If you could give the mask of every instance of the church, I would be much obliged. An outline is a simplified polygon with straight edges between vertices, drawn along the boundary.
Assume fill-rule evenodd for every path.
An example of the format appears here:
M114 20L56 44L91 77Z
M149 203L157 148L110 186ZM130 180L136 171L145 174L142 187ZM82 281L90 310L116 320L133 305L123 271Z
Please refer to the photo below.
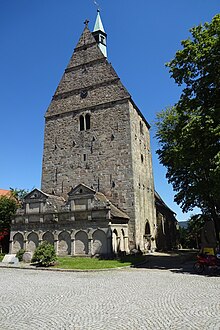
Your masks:
M120 80L117 74L107 58L107 37L98 9L94 30L90 31L87 19L83 31L66 68L45 115L44 149L43 156L41 189L35 189L25 196L22 207L18 211L12 222L10 241L10 253L16 253L20 248L33 252L42 241L47 241L53 244L58 255L85 256L103 255L107 256L121 252L128 253L135 249L143 252L156 250L157 222L155 200L155 195L150 146L149 124Z

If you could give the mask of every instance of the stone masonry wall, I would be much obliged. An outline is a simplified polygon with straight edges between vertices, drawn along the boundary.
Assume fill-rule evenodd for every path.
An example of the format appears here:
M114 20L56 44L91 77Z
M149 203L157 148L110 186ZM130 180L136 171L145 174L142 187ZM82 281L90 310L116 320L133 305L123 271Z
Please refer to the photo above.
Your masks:
M76 113L70 113L57 117L53 117L46 120L43 164L42 181L42 190L47 193L66 196L69 191L71 186L75 187L78 183L83 183L90 187L103 193L114 204L129 215L131 222L134 222L133 193L133 179L131 158L129 112L128 102L117 104L111 107L96 109L92 111L79 111ZM91 129L82 131L79 130L79 119L80 115L84 115L90 113Z
M66 196L72 186L83 183L92 188L103 193L110 201L126 213L129 217L129 240L131 248L137 246L143 247L143 238L145 225L148 220L153 231L155 218L154 203L154 191L149 136L147 124L143 117L130 100L130 96L112 67L107 61L96 43L90 31L86 27L83 32L61 80L46 114L42 179L42 190L47 193ZM86 130L80 130L80 116L90 116L90 128ZM140 121L142 125L142 132L140 132Z
M154 186L152 164L150 146L150 139L149 130L145 122L136 109L132 103L130 103L130 112L131 134L132 165L133 171L134 193L135 222L135 235L136 245L143 249L144 247L144 238L146 222L149 222L150 227L152 236L155 237L156 225L156 216L154 196ZM153 243L152 246L153 248L155 243Z

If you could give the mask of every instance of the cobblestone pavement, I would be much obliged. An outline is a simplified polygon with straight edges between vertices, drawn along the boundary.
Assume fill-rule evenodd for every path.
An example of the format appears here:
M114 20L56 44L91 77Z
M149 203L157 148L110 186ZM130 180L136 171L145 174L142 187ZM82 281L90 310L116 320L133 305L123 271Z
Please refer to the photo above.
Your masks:
M0 290L0 330L17 330L54 329L58 330L69 329L79 330L142 329L200 329L220 329L220 278L172 272L168 270L134 269L113 270L102 272L63 272L15 269L1 269L0 270L1 285Z

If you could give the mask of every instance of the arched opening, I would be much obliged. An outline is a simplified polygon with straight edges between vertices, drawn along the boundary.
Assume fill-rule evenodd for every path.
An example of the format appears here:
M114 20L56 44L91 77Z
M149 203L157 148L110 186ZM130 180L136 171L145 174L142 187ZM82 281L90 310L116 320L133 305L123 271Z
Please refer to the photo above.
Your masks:
M145 244L144 244L146 252L147 251L151 251L151 231L149 222L147 220L145 227L145 234L144 236L145 240Z
M13 253L17 253L19 250L24 248L24 239L22 234L20 233L16 233L13 238Z
M92 251L93 255L97 254L102 255L107 254L107 238L105 233L101 230L96 230L93 234L93 242Z
M64 231L60 233L58 237L58 254L61 256L70 255L71 253L71 238L69 233L65 231Z
M27 238L27 251L32 252L34 252L37 247L38 247L39 243L38 235L35 233L33 232L29 234Z
M86 126L86 130L90 129L90 114L87 113L85 117Z
M79 118L80 126L80 131L83 131L85 129L84 124L84 116L82 115L81 114Z
M48 232L44 233L44 234L42 238L44 242L45 241L53 245L54 245L54 237L52 233L51 232Z
M145 229L145 235L151 235L151 232L149 222L146 222Z
M75 255L87 255L88 253L88 237L87 233L83 231L80 231L76 233L75 238Z
M117 253L118 251L118 234L116 229L114 229L112 233L112 247L113 253Z

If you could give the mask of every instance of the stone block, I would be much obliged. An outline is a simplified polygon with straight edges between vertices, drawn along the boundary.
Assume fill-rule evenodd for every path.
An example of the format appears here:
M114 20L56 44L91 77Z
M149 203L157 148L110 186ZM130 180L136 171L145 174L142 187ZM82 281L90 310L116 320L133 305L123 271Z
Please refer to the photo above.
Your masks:
M9 254L5 255L2 261L2 263L11 264L18 264L19 261L17 257L16 258L16 254Z
M33 253L31 252L25 252L23 255L23 259L22 257L23 262L28 263L30 263L33 256Z

